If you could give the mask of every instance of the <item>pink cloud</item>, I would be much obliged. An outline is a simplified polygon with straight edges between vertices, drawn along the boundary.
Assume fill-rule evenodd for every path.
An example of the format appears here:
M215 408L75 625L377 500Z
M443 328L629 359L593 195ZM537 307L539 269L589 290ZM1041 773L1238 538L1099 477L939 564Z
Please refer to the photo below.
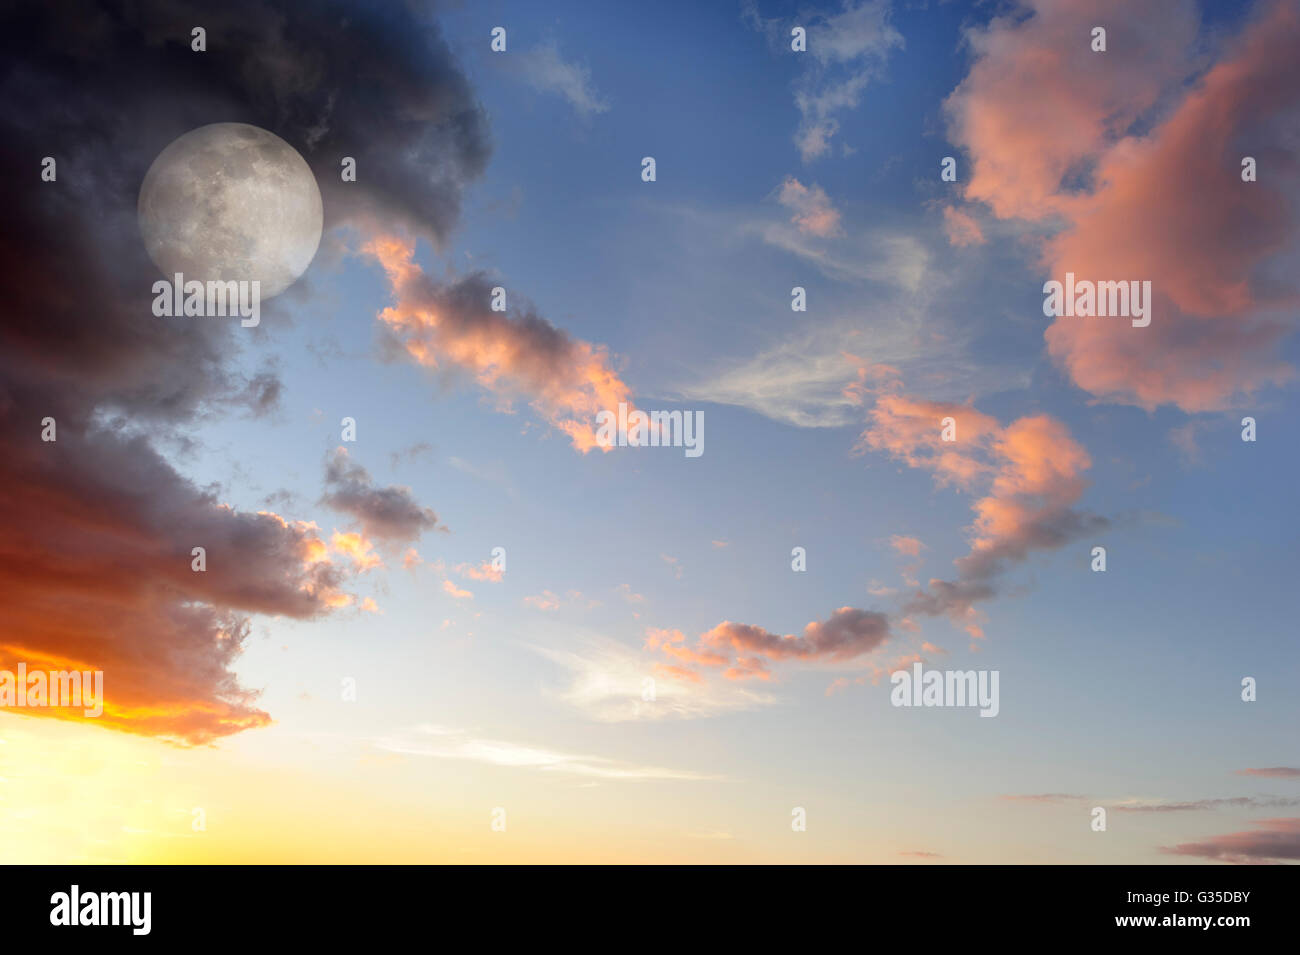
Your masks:
M1236 864L1280 863L1286 861L1300 860L1300 817L1253 820L1256 830L1241 831L1213 837L1200 842L1183 843L1172 847L1162 847L1161 851L1167 854L1215 859Z
M500 313L490 308L492 283L478 273L446 286L433 281L414 260L414 242L393 236L382 236L369 241L362 250L382 264L396 303L382 310L378 316L399 347L420 364L431 367L451 366L471 372L478 384L496 396L503 410L509 410L512 399L522 396L542 419L569 437L574 447L584 454L594 448L611 449L597 442L597 413L616 410L621 402L633 410L629 389L613 367L606 348L572 338L529 309L514 308Z
M1055 548L1106 522L1074 510L1087 485L1082 474L1092 465L1086 450L1073 439L1064 424L1046 415L1025 416L1006 426L968 406L925 401L898 394L880 394L858 448L882 450L912 466L931 471L940 486L951 484L968 491L985 490L974 503L969 552L956 561L957 580L930 579L927 590L918 591L903 605L907 614L945 615L975 638L984 636L976 603L995 596L994 581L1010 562L1024 561L1032 551ZM943 441L943 418L954 418L956 441Z
M771 679L769 663L790 660L845 662L872 652L885 643L890 635L888 618L884 614L842 606L825 621L813 621L806 625L801 635L780 635L754 625L724 621L701 635L692 647L679 630L650 629L647 633L646 648L664 653L678 662L713 668L724 668L721 675L730 680Z
M1274 778L1300 778L1300 768L1284 767L1275 767L1271 768L1250 768L1237 771L1240 775Z
M472 564L464 563L456 565L453 569L460 576L479 581L501 582L505 571L493 565L491 561L485 560L479 564Z
M787 177L782 184L778 196L778 201L794 212L791 221L801 232L823 238L833 237L842 233L840 225L840 214L833 206L825 191L818 185L807 187L793 177Z
M892 535L890 539L890 544L897 552L906 556L917 557L924 546L922 542L917 538L900 535Z
M1232 408L1264 387L1289 381L1294 372L1277 354L1279 342L1291 329L1295 293L1270 283L1261 270L1295 247L1296 167L1292 136L1300 111L1300 13L1292 3L1268 2L1217 62L1200 76L1195 5L1181 0L1151 0L1140 19L1126 15L1123 0L1081 3L1035 0L1015 15L999 18L968 35L976 62L946 104L951 139L969 151L973 168L964 198L988 204L995 216L1041 222L1056 232L1042 244L1042 265L1058 281L1068 271L1088 280L1150 280L1153 294L1151 325L1140 329L1109 319L1056 318L1045 334L1049 353L1079 387L1102 399L1150 408L1171 403L1191 413ZM1108 27L1108 52L1093 53L1086 42L1093 24ZM1241 158L1249 154L1260 162L1259 182L1241 181Z
M450 580L446 579L442 583L443 590L456 600L473 599L473 593L465 589L460 588Z
M949 243L956 247L962 247L982 244L986 241L982 230L979 224L970 214L947 204L943 209L944 230Z

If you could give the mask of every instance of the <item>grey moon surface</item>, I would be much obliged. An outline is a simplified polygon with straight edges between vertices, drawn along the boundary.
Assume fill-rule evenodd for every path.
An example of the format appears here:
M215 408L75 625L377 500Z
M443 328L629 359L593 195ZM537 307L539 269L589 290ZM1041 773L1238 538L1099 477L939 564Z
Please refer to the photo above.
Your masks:
M322 202L317 182L305 160L291 145L265 129L241 123L219 123L196 128L174 140L155 159L143 180L138 201L139 225L148 254L167 279L181 271L186 280L259 281L262 299L284 292L308 267L319 246L323 219Z

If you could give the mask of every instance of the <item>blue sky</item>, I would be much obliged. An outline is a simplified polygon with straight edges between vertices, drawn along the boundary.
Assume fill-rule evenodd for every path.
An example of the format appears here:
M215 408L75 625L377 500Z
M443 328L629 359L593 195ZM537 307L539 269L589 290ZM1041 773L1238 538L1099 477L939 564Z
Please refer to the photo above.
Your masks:
M977 147L956 141L944 101L972 72L967 31L987 31L993 4L849 2L756 7L785 40L772 41L739 4L470 4L437 18L489 121L493 150L485 173L466 187L459 223L441 249L420 240L415 261L437 282L480 270L573 339L604 345L639 406L703 412L706 452L690 460L677 447L581 453L518 398L510 412L452 361L436 372L383 349L376 317L394 295L356 227L332 231L299 287L270 305L238 361L250 373L270 362L284 384L279 408L268 417L209 416L187 427L195 447L169 454L179 470L236 508L316 521L323 535L354 528L322 503L322 470L347 416L358 423L347 453L381 485L403 485L446 526L413 544L424 563L404 570L401 546L352 585L379 613L350 608L310 622L260 616L236 671L276 723L222 741L186 772L333 780L349 818L425 820L412 853L488 859L595 858L762 861L1137 862L1206 861L1160 848L1211 839L1293 810L1251 807L1129 812L1114 807L1272 794L1295 801L1295 779L1236 776L1244 768L1294 766L1299 671L1289 585L1297 572L1293 494L1295 388L1262 386L1250 401L1206 412L1105 400L1077 383L1044 346L1042 246L1060 223L997 216L965 192ZM876 397L845 400L859 361L899 369L901 391L919 400L974 408L1005 426L1022 416L1050 415L1091 458L1075 508L1110 524L1012 561L985 604L981 641L945 616L907 618L905 566L890 537L921 540L920 588L970 550L976 489L939 486L929 470L860 444ZM647 628L681 630L688 643L727 620L792 635L844 606L883 612L895 624L890 641L872 654L781 663L770 681L728 681L713 673L681 689L688 715L617 720L575 690L580 676L654 672ZM885 669L926 642L926 666L1001 671L1001 713L892 708ZM489 758L418 755L419 727L702 777L630 779L547 771ZM866 7L901 41L824 68L788 49L788 24L818 22ZM795 90L866 75L857 103L838 109L827 155L801 156ZM1196 7L1203 60L1185 70L1187 90L1259 11L1248 3ZM789 179L823 193L840 218L832 235L802 235L780 193ZM946 236L944 206L965 209L981 224L984 242L959 247ZM500 582L470 580L454 568L487 560L503 546L509 566ZM492 842L487 812L508 806L519 842ZM283 814L286 845L325 822ZM254 813L253 797L223 794L229 816ZM1112 806L1108 832L1089 831L1091 806ZM959 182L940 182L940 160L959 156ZM340 679L358 678L358 703L338 701ZM809 831L791 836L791 808L807 807ZM1240 701L1243 676L1259 679L1259 702ZM508 27L507 53L489 50L491 28ZM1092 546L1107 547L1107 572L1089 570ZM1258 419L1258 442L1239 439L1244 414ZM794 285L807 288L808 312L789 310ZM641 157L656 157L657 181L641 181ZM791 571L793 547L807 548L807 572ZM1278 357L1295 362L1295 340L1285 340ZM443 580L474 594L457 600Z

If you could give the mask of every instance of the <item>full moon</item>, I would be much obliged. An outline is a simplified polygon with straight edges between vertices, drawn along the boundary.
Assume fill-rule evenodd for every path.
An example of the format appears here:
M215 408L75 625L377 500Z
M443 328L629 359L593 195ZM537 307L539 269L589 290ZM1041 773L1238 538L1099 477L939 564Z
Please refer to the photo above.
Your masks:
M322 202L317 182L305 160L293 147L269 131L242 123L219 123L199 127L177 138L157 156L144 178L138 200L138 219L148 255L169 280L178 271L188 280L259 281L262 299L282 293L306 270L318 249L322 228Z

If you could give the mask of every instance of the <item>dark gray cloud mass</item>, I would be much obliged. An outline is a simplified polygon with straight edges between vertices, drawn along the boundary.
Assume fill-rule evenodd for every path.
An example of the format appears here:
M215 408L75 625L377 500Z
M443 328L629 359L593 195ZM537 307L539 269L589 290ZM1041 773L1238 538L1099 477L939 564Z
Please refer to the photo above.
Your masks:
M327 457L325 477L327 492L321 503L352 517L359 522L366 538L388 543L403 543L412 541L425 531L438 527L437 514L431 509L420 505L413 497L409 488L397 486L377 487L366 469L351 459L347 451L339 447Z
M276 326L272 301L255 336L231 321L156 319L150 307L156 271L145 253L136 222L137 191L154 156L177 136L209 122L244 122L270 129L300 151L318 176L329 226L384 223L442 243L456 223L463 186L481 172L490 153L485 115L427 11L414 4L306 2L277 6L252 0L202 4L162 0L93 4L8 3L0 17L0 245L5 301L0 323L0 554L0 664L67 659L104 669L108 726L190 742L204 741L268 721L229 669L248 631L247 613L260 612L310 618L336 606L341 572L324 560L312 529L273 515L234 512L180 474L152 448L152 439L202 414L238 407L260 414L274 406L281 384L270 369L245 377L233 361L243 347L263 347ZM192 546L208 548L207 572L190 570ZM358 162L358 182L340 182L342 156ZM44 156L57 159L57 182L39 179ZM207 29L207 52L192 52L190 30ZM57 421L57 442L41 441L42 419Z

